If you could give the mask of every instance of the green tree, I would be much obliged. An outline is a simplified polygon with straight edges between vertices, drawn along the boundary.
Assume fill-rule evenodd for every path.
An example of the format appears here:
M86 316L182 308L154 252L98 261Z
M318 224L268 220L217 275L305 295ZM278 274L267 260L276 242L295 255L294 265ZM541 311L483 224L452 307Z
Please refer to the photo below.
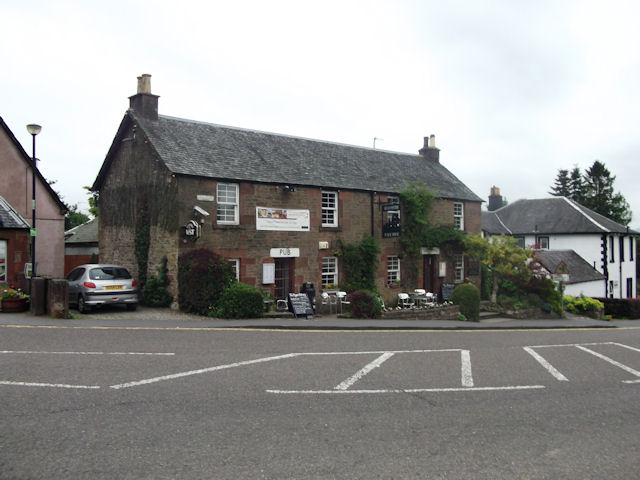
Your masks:
M464 240L466 255L480 261L492 271L492 278L491 303L497 303L497 297L500 280L507 279L518 279L521 284L527 283L531 275L531 271L527 267L527 263L532 253L530 249L524 249L517 244L517 238L502 235L488 238L484 238L480 235L467 235Z
M629 205L622 194L614 191L614 182L616 177L612 175L602 162L596 160L583 174L576 165L571 171L560 169L552 186L549 193L555 196L565 196L596 212L624 225L628 225L632 217L632 213Z
M90 220L89 216L79 211L77 203L71 206L67 206L67 212L65 215L65 231L75 227L83 224Z
M89 214L94 217L94 218L98 216L98 192L93 192L89 186L83 186L83 189L85 189L89 195L88 201L89 207Z
M561 196L570 197L570 182L569 171L565 169L559 169L556 178L552 187L549 193L554 196Z
M624 225L628 225L631 220L632 214L628 203L621 193L614 191L614 182L616 177L612 175L602 162L596 160L589 169L586 170L583 176L583 193L582 204L587 207L615 221Z

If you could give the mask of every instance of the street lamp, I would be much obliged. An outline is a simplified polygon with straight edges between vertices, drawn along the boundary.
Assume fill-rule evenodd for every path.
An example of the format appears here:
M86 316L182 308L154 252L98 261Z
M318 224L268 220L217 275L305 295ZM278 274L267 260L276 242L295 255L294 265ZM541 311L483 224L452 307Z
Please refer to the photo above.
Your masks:
M26 126L27 130L32 136L32 205L32 215L31 238L32 239L31 246L31 257L32 267L31 278L33 279L36 275L36 228L36 174L37 170L36 159L36 136L40 133L42 126L35 124L30 124ZM31 283L33 289L33 282L32 284Z

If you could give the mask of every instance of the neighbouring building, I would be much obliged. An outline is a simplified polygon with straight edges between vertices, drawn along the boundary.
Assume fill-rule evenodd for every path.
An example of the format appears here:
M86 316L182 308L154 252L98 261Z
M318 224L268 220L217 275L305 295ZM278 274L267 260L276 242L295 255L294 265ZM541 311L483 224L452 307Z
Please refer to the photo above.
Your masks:
M123 118L92 189L98 192L100 261L123 264L136 273L138 269L134 243L148 232L148 273L154 273L163 256L167 256L172 292L175 297L179 254L193 248L209 248L229 261L239 281L255 286L279 299L299 290L303 282L312 282L318 290L340 284L343 274L338 242L356 243L371 235L382 246L376 284L387 301L394 301L407 267L398 242L402 231L402 210L398 195L410 182L423 181L437 197L432 214L434 223L452 225L466 232L481 233L481 199L440 163L434 136L428 137L418 155L385 151L158 115L158 96L151 94L149 74L138 77L138 92L130 98L130 107ZM434 248L422 250L418 284L409 286L439 293L442 284L454 284L470 279L479 284L479 265L467 263L461 252Z
M94 218L65 232L65 262L64 266L65 276L75 267L83 264L94 263L99 263L98 224L98 220Z
M482 212L482 230L484 235L510 235L518 239L519 245L540 251L539 257L546 259L550 271L557 267L562 260L568 271L570 281L572 276L583 281L571 285L572 293L595 297L632 298L636 297L636 239L638 233L591 210L566 197L553 197L543 199L519 200L492 211ZM573 250L593 270L587 273L585 265L578 262L565 251ZM493 187L491 195L499 195L499 191ZM499 204L494 200L493 205Z
M5 252L7 269L6 274L9 282L20 282L23 277L25 263L31 262L30 231L32 219L32 194L33 176L32 159L25 151L5 122L0 117L0 195L16 216L22 219L18 223L28 222L26 245L23 233L17 234L15 230L0 228L0 253ZM51 278L62 277L64 272L64 218L67 208L42 175L36 169L36 259L37 275Z
M25 260L29 254L29 237L30 225L4 198L0 196L0 284L9 284L25 289L25 285L23 272Z

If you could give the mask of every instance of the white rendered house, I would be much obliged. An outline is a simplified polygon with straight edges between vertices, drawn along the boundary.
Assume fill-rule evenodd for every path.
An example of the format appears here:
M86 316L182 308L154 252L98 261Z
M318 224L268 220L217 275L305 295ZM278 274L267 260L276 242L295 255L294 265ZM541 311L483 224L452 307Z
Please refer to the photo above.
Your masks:
M565 197L552 197L544 199L519 200L500 208L482 213L482 231L485 236L505 234L517 238L521 246L544 251L563 251L572 250L578 255L594 270L603 276L602 282L595 279L595 275L587 275L588 283L582 286L574 285L571 289L592 297L636 298L636 238L639 234L625 226L615 222ZM584 269L580 267L581 275L584 276Z

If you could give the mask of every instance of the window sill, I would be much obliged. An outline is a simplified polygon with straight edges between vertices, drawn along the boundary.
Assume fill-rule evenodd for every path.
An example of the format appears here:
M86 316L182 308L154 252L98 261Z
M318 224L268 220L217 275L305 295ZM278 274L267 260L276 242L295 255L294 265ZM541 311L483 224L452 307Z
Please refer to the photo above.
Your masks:
M339 226L320 226L319 231L328 231L341 232L342 230L343 229Z

